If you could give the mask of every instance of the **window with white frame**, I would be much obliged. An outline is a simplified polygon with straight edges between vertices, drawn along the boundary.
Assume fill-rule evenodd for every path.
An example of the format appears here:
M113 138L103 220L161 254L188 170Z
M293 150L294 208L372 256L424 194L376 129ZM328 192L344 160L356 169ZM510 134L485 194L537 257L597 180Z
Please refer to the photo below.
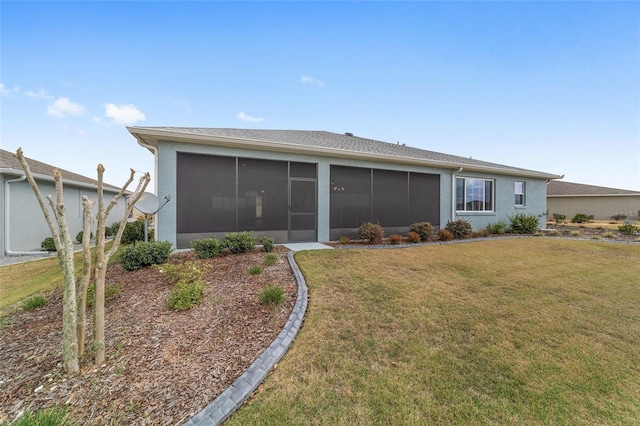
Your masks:
M456 180L456 211L463 211L478 212L483 211L494 211L494 180L475 178L466 178L458 177Z
M515 181L515 186L514 190L515 194L515 205L518 206L524 206L525 204L525 182L523 181Z

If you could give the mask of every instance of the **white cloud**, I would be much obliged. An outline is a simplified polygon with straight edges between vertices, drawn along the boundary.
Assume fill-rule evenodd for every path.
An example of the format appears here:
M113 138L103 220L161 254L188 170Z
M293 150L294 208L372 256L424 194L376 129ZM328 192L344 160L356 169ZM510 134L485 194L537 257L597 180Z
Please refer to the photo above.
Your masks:
M12 87L14 88L9 88L2 83L0 83L0 94L3 96L10 96L11 94L19 92L20 88L17 86Z
M62 118L68 115L73 116L78 116L84 113L85 108L80 105L69 100L69 98L63 97L59 97L55 102L48 106L47 111L47 115L56 116L54 117Z
M139 121L144 121L146 118L145 114L144 114L132 104L123 105L119 106L114 104L107 104L105 107L105 112L104 116L113 119L113 123L118 124L133 124Z
M325 85L322 81L309 76L302 75L300 79L300 83L301 82L304 84L316 84L320 86L324 86Z
M48 95L46 91L44 89L40 89L40 90L36 92L36 91L29 90L25 92L24 91L24 95L31 98L52 99L52 96Z
M252 117L243 112L240 112L235 116L239 119L243 121L250 122L260 122L264 121L264 118L260 117L261 118Z

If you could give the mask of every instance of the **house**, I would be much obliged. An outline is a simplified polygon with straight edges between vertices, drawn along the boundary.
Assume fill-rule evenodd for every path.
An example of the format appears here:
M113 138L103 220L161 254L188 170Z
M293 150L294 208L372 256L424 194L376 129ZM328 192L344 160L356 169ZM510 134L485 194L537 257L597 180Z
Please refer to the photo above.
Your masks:
M15 255L31 253L40 249L42 241L51 234L38 202L14 153L0 149L0 229L0 252L4 255ZM81 198L84 195L97 202L97 181L69 171L61 170L64 190L63 195L65 204L67 223L73 240L83 226L83 216ZM33 159L25 158L28 164L43 196L56 195L53 174L54 166ZM113 222L119 221L125 213L125 200L120 200L109 215ZM104 184L105 201L110 202L120 189L115 186Z
M625 216L630 220L640 220L640 192L636 191L581 184L561 181L551 181L547 189L547 197L548 211L550 216L556 213L565 215L569 219L579 213L587 214L598 220L607 220L620 215Z
M140 144L154 153L156 163L157 193L170 195L172 200L158 215L156 226L159 239L171 241L177 248L188 248L193 240L208 237L219 237L231 231L254 231L256 236L266 235L278 242L326 242L353 235L364 221L380 222L387 234L406 234L412 222L429 221L438 229L451 220L466 219L477 229L508 218L518 212L539 216L545 224L547 181L561 176L429 151L355 136L351 133L339 134L323 131L275 130L212 128L137 127L127 128Z

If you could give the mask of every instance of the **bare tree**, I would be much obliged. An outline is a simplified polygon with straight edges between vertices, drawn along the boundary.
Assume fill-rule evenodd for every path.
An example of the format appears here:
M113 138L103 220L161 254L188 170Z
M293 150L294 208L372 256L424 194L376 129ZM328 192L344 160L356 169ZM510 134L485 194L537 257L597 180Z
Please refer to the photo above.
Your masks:
M16 155L26 175L28 181L37 199L52 235L57 251L58 262L63 274L64 291L63 296L63 335L62 340L64 369L70 376L79 372L78 356L84 353L86 329L86 316L87 290L90 284L92 272L95 278L94 327L94 336L95 364L99 366L104 363L105 355L104 330L104 300L107 263L118 247L128 218L135 204L143 194L150 180L150 176L147 172L141 178L135 191L129 196L124 215L120 221L120 226L109 251L105 254L105 235L106 221L112 209L123 196L134 177L135 172L132 168L129 179L105 209L104 205L103 182L104 166L98 164L98 204L96 240L96 257L95 270L92 269L90 242L92 209L93 203L86 196L82 197L84 221L83 232L83 272L80 288L76 290L76 280L73 257L73 245L66 221L61 171L54 169L54 178L56 190L56 201L50 194L47 197L55 222L52 217L24 156L23 151L19 148ZM79 292L80 298L75 297Z

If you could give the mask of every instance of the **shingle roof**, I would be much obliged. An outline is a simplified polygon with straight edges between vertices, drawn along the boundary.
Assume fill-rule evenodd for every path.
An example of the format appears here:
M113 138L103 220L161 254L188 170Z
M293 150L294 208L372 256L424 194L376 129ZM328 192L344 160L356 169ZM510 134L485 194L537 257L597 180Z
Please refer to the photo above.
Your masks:
M292 130L245 129L227 128L196 128L174 127L141 127L136 126L127 128L135 137L146 139L150 134L154 134L155 141L162 140L161 135L172 136L183 136L189 139L193 140L198 138L212 142L217 138L232 139L240 141L249 141L262 142L265 149L271 144L295 146L321 150L325 153L331 152L337 156L347 153L358 153L364 155L375 155L384 156L391 160L411 159L439 163L444 167L455 168L469 166L506 172L546 175L550 178L557 178L558 176L515 167L406 146L401 144L385 142L356 136L349 134L339 134L326 131Z
M32 172L33 173L48 176L53 178L53 172L55 168L61 169L63 181L74 182L97 187L97 180L92 179L85 176L62 169L49 164L25 157L27 163ZM17 170L23 175L22 168L14 153L0 149L0 169L13 169ZM105 183L104 184L105 189L114 190L118 190L121 188Z
M636 191L604 187L560 181L551 181L547 187L547 196L597 196L626 195L636 195L640 196L640 192Z

